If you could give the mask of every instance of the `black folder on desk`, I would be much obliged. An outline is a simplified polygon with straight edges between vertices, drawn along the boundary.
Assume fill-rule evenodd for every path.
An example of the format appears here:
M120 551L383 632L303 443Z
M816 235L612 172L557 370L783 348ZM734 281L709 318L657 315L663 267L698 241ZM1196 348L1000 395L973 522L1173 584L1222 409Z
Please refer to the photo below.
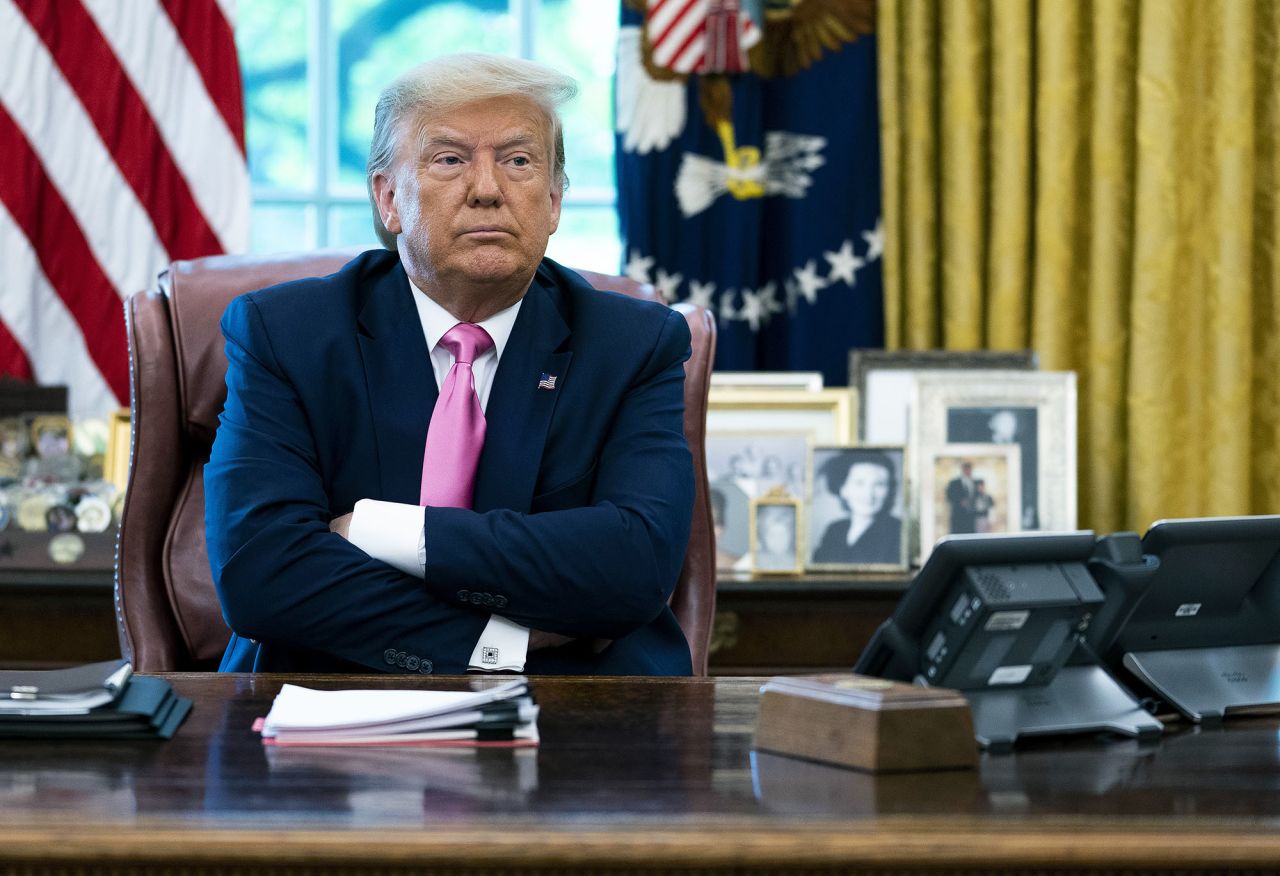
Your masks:
M192 701L177 697L167 682L159 678L131 677L126 662L115 661L67 670L22 673L6 672L0 680L0 696L8 696L0 713L0 738L163 739L171 738L190 710ZM95 702L101 703L85 709L67 704ZM113 680L122 675L128 681L112 689ZM112 694L109 701L101 702L104 688ZM103 684L95 686L93 678L99 678ZM116 670L108 671L114 663Z

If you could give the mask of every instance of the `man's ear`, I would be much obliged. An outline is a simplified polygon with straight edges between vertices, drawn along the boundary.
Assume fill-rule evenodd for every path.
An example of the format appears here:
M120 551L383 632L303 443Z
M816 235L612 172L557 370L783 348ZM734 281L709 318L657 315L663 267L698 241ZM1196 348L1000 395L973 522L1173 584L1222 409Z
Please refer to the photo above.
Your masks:
M550 193L552 210L551 211L551 226L550 233L554 234L558 227L560 219L563 193L560 187L554 185Z
M374 203L383 224L387 231L393 235L399 235L402 230L395 201L395 186L393 178L384 172L377 172L372 179L372 186Z

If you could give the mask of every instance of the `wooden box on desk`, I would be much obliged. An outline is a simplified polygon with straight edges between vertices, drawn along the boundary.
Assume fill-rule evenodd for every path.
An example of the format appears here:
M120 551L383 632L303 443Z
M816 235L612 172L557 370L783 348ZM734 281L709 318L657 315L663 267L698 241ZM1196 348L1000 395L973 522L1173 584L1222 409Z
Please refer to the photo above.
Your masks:
M773 678L762 687L754 746L759 749L872 771L894 771L971 768L977 765L977 750L969 704L962 694L952 690L921 687L851 674L829 674Z

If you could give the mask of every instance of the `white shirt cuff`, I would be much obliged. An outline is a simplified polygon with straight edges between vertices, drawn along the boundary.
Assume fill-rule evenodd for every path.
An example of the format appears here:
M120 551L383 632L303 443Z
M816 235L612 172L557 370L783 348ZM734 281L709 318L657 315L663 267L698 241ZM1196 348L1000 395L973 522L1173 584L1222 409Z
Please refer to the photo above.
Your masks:
M355 505L348 534L350 542L373 558L379 560L408 575L419 578L425 578L424 548L424 510L422 506L367 499L361 499Z
M492 615L472 654L469 663L469 670L488 671L523 671L528 649L529 629L497 615Z

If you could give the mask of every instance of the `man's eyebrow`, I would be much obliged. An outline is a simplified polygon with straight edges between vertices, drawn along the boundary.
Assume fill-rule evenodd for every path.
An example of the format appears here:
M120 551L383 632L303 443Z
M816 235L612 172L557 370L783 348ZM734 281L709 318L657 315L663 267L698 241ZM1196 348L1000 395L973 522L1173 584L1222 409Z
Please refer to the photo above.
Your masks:
M429 131L425 130L420 133L418 140L419 153L438 148L456 149L468 152L475 148L475 144L457 133L449 131ZM522 131L511 135L495 144L495 149L500 152L519 147L529 148L538 145L541 140L535 133Z
M496 146L499 150L516 146L522 146L539 142L539 138L530 133L519 133L511 136L497 143Z
M446 133L434 134L424 131L419 139L420 144L423 149L434 146L444 146L467 149L472 145L459 136Z

